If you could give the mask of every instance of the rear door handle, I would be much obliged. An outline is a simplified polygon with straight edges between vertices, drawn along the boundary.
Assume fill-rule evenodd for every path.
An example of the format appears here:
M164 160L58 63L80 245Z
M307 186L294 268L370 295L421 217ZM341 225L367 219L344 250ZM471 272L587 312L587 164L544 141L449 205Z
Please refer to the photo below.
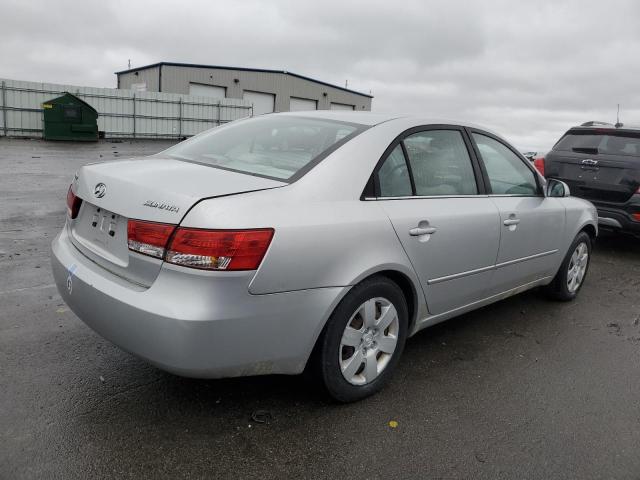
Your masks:
M416 227L409 230L409 235L412 236L418 236L432 234L436 232L438 228L432 227Z
M505 226L510 226L517 225L520 223L520 219L514 218L509 218L503 222Z

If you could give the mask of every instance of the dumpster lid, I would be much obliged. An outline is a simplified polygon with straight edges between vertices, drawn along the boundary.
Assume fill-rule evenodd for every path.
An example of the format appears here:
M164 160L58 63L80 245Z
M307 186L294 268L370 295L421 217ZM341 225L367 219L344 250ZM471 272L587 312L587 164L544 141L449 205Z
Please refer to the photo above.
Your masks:
M75 101L76 101L82 104L97 114L98 113L96 109L89 104L88 103L77 96L69 92L64 92L64 94L58 97L51 99L47 101L43 102L43 106L47 105L65 98L65 97L69 97ZM43 107L46 108L51 108L49 107Z

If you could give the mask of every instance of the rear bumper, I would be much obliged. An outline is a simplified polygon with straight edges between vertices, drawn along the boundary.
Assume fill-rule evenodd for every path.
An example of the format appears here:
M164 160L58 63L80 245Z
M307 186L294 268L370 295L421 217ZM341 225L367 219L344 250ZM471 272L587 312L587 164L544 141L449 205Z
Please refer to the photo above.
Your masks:
M82 321L102 336L118 346L160 368L182 376L213 378L277 373L296 374L303 370L315 342L331 311L349 287L326 288L262 295L249 295L248 286L254 272L204 272L165 264L151 288L140 287L110 273L86 258L72 245L65 227L52 243L52 268L56 284L63 299Z
M620 231L624 231L636 234L640 234L640 222L633 219L630 213L640 213L640 196L635 194L632 199L623 206L617 207L595 203L598 213L598 222L601 227Z

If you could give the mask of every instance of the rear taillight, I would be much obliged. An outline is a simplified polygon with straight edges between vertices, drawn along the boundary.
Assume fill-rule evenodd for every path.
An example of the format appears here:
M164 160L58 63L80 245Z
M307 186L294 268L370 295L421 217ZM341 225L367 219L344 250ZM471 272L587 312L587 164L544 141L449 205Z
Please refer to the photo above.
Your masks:
M165 260L171 263L188 267L212 270L254 270L258 268L268 248L274 233L274 229L232 230L206 230L187 228L178 228L168 248Z
M638 194L640 194L640 186L639 186L635 193Z
M534 166L544 178L545 175L545 166L544 159L543 157L539 157L534 160Z
M67 204L67 213L71 219L75 219L79 213L80 207L82 203L82 199L74 194L73 190L71 185L68 190L66 202Z
M130 250L143 254L158 258L163 258L165 253L165 249L171 235L175 229L175 225L135 220L129 220L127 229L128 233L128 246Z
M211 270L254 270L258 268L269 246L274 233L274 229L230 230L211 230L175 227L174 225L137 220L128 220L128 246L130 250L157 258L161 258L170 263L187 267Z
M632 216L635 221L640 221L640 213L636 213L632 214Z

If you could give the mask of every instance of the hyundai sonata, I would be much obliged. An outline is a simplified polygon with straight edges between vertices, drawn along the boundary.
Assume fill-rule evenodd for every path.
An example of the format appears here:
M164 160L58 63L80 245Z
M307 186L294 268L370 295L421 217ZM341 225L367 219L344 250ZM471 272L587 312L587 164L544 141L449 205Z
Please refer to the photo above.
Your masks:
M57 285L65 301L83 321L106 339L156 366L179 375L210 378L278 373L298 374L308 367L334 399L351 402L380 390L395 369L407 338L428 326L540 285L557 298L571 301L583 285L597 228L597 214L589 202L569 196L569 188L560 181L544 179L520 153L499 136L479 127L460 123L366 113L315 112L267 115L239 121L209 130L154 156L86 165L77 172L67 194L67 223L53 243L52 266Z

